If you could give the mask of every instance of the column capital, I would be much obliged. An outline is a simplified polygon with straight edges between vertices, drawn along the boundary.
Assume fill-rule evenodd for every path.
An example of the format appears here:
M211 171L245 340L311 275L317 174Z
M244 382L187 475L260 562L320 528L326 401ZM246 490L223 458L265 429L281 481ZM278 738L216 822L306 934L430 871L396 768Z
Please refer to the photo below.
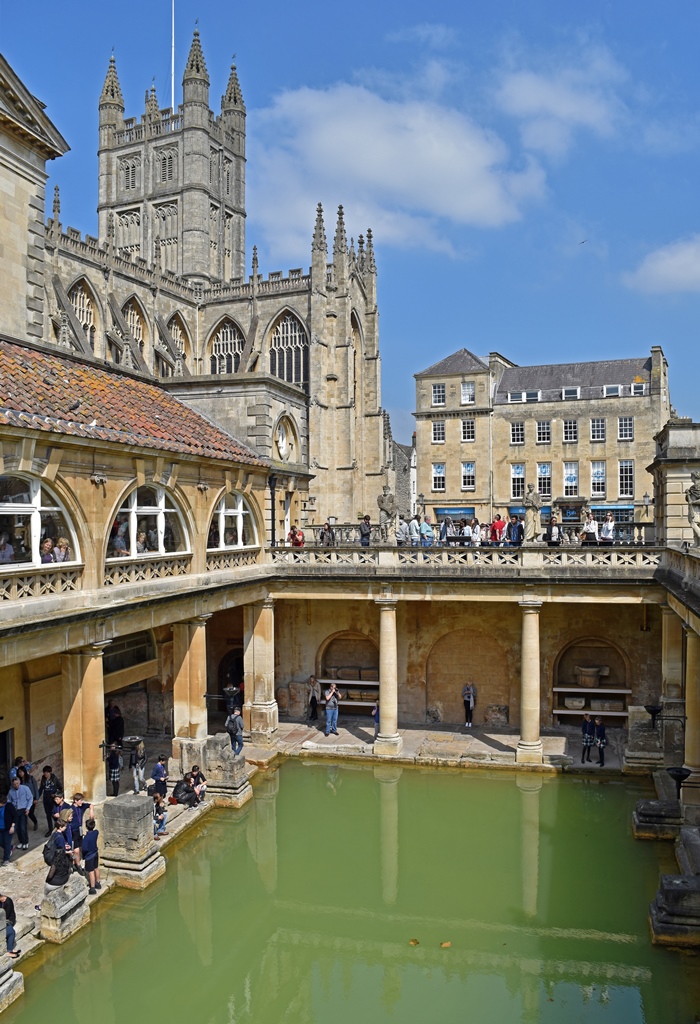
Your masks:
M543 603L540 599L526 599L528 598L521 600L518 603L524 614L525 613L531 613L540 611Z
M171 624L174 626L181 625L189 625L200 626L205 625L208 620L212 617L212 613L204 613L199 615L195 615L183 620L179 620Z
M660 604L659 607L661 611L662 615L671 616L676 616L677 614L671 606L667 604Z
M78 654L93 657L102 657L106 648L112 643L112 640L103 640L87 644L75 650L66 652L66 654Z
M379 606L380 610L388 609L386 610L396 609L398 603L398 599L392 596L382 596L374 599L375 604Z

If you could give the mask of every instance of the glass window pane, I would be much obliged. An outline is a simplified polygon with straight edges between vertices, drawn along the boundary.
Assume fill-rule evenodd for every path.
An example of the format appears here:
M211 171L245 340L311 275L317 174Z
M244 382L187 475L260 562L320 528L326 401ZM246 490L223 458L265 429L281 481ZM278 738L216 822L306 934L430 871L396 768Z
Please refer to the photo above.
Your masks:
M0 476L0 504L7 503L15 504L20 503L31 504L31 486L29 482L16 477L6 476Z
M139 516L137 527L137 547L139 542L139 536L144 535L141 540L142 545L144 545L144 552L138 552L138 546L136 553L158 553L159 549L158 532L158 514L152 514L145 516Z
M158 504L158 496L155 489L148 487L139 487L137 490L137 506L142 507L156 507Z
M31 517L27 515L18 515L1 512L0 517L0 563L18 563L31 561Z
M238 510L242 504L240 495L228 493L224 498L224 508L228 510Z
M60 511L52 511L47 512L42 510L40 519L41 523L40 541L41 555L41 562L46 563L50 561L57 562L68 562L76 559L72 534L65 517Z
M164 534L163 543L165 552L173 552L185 550L184 536L178 515L166 512L164 516Z
M121 512L117 514L114 522L108 543L107 552L107 558L121 558L130 556L130 541L129 518L128 513Z

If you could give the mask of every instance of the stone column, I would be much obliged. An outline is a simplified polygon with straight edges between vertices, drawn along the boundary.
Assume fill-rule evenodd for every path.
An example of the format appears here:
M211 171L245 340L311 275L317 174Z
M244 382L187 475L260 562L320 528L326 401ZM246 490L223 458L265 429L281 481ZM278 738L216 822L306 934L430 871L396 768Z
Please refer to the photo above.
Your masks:
M541 764L543 760L542 743L540 737L540 664L539 619L541 602L536 600L526 600L519 602L522 612L521 677L520 737L516 752L516 763Z
M206 663L206 623L210 616L204 615L190 620L173 624L173 688L174 738L204 740L208 732L206 698L207 686Z
M101 744L105 741L105 714L103 668L103 653L108 641L89 646L62 656L61 663L63 716L64 723L62 739L64 763L64 786L66 795L81 791L90 802L102 802L106 795L106 775Z
M249 715L249 726L251 737L254 742L270 744L278 728L278 709L274 694L274 601L268 598L261 602L244 607L244 667L245 701L244 726L248 726L246 719Z
M668 720L662 722L660 729L663 753L666 759L666 764L680 764L684 756L684 733L682 720L685 714L685 702L683 696L683 624L679 616L668 606L662 606L662 686L661 703L664 717L668 716Z
M390 597L383 597L376 600L380 613L380 732L374 744L374 753L383 756L395 756L401 753L403 741L398 732L398 666L396 620L396 600Z
M682 786L682 803L700 805L700 635L692 630L687 629L685 701L687 719L685 734L685 766L691 773Z

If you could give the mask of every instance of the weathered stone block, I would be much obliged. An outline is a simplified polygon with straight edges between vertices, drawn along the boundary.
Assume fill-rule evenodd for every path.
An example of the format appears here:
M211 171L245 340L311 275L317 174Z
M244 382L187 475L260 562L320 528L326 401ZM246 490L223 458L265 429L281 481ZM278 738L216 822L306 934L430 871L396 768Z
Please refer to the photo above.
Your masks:
M73 874L65 885L44 896L41 906L41 924L40 929L42 938L53 943L63 943L90 920L90 908L87 902L88 888L85 879L79 875Z
M165 862L153 837L152 802L146 795L133 795L106 801L104 808L104 822L102 863L109 868L116 883L123 887L140 889L144 888L165 872Z
M5 957L6 949L6 918L4 910L0 910L0 1013L24 992L24 980L22 974L12 970L12 960Z
M680 876L662 875L658 894L650 907L650 924L653 942L659 944L694 947L700 946L700 876Z
M633 816L633 832L636 839L666 839L671 840L677 837L683 824L683 815L680 802L676 800L642 800L637 803Z
M224 732L200 741L183 739L173 740L173 755L169 764L169 771L172 777L180 778L186 772L190 770L193 764L198 764L207 780L207 798L212 799L217 804L239 807L252 797L252 789L249 782L245 758L242 754L234 757L229 736Z
M683 874L690 876L700 876L700 830L696 827L682 827L676 841L676 858Z
M507 705L496 704L486 705L484 713L484 723L495 726L507 726L509 723L509 709Z

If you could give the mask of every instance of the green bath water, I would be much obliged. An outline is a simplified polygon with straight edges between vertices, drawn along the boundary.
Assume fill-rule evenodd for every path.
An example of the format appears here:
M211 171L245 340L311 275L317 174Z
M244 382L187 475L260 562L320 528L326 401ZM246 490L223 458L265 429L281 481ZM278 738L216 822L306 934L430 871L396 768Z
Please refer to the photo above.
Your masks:
M461 773L289 762L257 782L254 799L241 812L215 811L169 853L167 874L144 893L117 892L100 901L91 924L63 947L49 948L25 964L26 995L3 1015L3 1023L139 1024L161 1020L184 1024L383 1024L537 1024L693 1024L698 1009L698 958L651 946L646 910L656 891L660 871L675 871L671 845L633 841L629 820L636 800L650 793L643 783L526 775Z

